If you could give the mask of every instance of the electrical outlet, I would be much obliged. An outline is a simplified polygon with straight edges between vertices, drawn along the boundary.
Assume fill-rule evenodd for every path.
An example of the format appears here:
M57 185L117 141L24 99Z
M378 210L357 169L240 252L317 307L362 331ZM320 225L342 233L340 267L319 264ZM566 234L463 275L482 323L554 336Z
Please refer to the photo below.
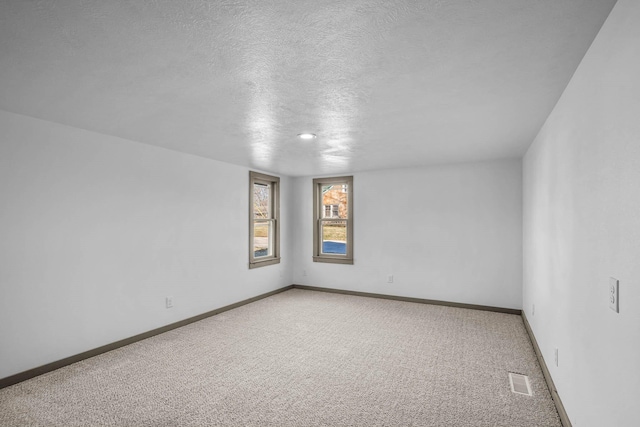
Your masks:
M167 296L166 299L166 308L172 308L173 306L173 297L171 296Z
M387 283L392 283L394 282L394 278L393 275L388 275L387 278Z
M307 276L307 274L306 270L303 270L303 276Z
M555 366L557 367L559 366L558 357L558 348L555 348L554 352Z
M532 316L535 316L535 304L532 304Z
M608 295L609 299L609 308L619 314L619 281L611 276L609 279L609 291Z

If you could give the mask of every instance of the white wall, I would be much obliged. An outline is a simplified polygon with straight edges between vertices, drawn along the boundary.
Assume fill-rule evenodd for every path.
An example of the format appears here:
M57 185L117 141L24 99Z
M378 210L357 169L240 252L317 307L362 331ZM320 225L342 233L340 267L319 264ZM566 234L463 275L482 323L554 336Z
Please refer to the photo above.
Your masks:
M0 111L0 277L0 378L32 368L291 284L289 229L284 227L282 233L283 264L248 270L248 169ZM289 215L289 179L282 177L282 220L286 225ZM165 309L166 295L174 296L174 309Z
M640 421L640 227L640 27L640 3L636 0L619 0L576 72L557 105L526 155L524 163L524 308L565 407L574 426L637 426ZM608 282L610 275L620 280L620 314L608 309ZM554 364L554 348L559 348L559 367Z
M520 308L522 299L522 182L520 159L461 164L434 167L387 170L354 174L354 266L312 262L312 177L293 179L294 202L293 215L295 224L293 277L296 284L512 308ZM385 283L389 274L394 276L394 284Z

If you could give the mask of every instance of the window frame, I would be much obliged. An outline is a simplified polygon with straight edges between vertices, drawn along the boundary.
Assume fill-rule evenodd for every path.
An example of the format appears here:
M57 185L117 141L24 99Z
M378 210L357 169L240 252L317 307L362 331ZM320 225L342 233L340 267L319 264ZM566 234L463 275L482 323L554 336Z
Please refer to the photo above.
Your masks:
M317 178L313 179L313 261L318 262L342 264L354 264L353 256L354 250L354 237L353 196L354 192L353 185L353 176L342 176L340 177L333 177ZM335 220L336 218L323 218L324 206L322 202L322 194L321 187L328 185L342 185L343 192L345 183L347 186L347 219L346 217L347 230L346 255L334 254L323 254L321 249L322 241L320 234L321 226L321 222Z
M249 171L249 269L257 268L280 263L280 178L278 177L252 171ZM272 232L273 235L272 240L272 255L270 256L256 258L254 255L254 228L255 223L254 198L254 184L271 185L270 204L271 217L263 221L273 223Z

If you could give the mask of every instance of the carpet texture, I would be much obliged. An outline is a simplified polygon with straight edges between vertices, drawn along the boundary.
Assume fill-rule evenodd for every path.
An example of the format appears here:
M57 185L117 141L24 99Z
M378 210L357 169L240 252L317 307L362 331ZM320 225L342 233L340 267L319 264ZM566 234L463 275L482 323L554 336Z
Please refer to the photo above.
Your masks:
M0 390L0 425L15 426L444 426L562 426L520 316L482 311L293 289ZM534 396L516 395L509 390L508 371L529 375Z

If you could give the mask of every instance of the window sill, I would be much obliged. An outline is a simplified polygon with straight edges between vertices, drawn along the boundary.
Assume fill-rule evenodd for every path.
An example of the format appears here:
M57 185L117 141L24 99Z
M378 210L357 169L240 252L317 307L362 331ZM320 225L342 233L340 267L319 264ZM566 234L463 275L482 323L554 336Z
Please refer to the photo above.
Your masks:
M280 263L280 259L279 257L277 258L272 258L265 260L257 261L249 263L249 269L253 269L266 266Z
M321 256L313 256L313 261L316 262L342 264L354 265L353 259L341 257L339 258L335 257Z

